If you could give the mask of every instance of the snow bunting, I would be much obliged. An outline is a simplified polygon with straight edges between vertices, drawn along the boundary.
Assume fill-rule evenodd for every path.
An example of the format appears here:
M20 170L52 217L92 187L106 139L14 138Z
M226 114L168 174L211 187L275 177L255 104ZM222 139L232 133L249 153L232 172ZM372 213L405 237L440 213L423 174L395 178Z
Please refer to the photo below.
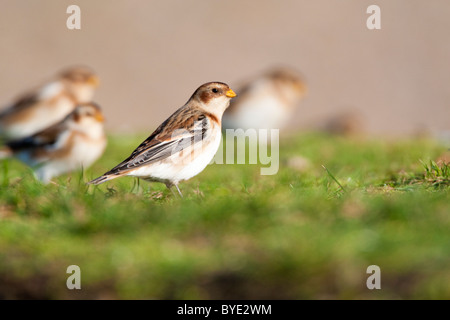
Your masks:
M71 112L72 112L78 103L88 103L92 100L95 89L99 83L98 77L89 69L84 67L76 67L61 72L57 78L42 86L35 90L24 95L11 105L4 110L0 112L0 136L6 140L12 140L24 138L42 130L62 120Z
M280 129L284 127L292 115L295 108L306 93L306 86L299 75L295 71L283 68L279 68L255 78L247 84L237 91L239 96L233 101L223 117L223 125L224 129L242 129L246 130L251 128L256 129Z
M26 138L9 142L0 151L0 158L4 158L13 156L34 168L36 177L44 183L48 183L52 178L61 174L79 169L88 167L101 156L106 146L107 141L105 136L103 123L104 119L100 108L94 103L79 104L64 120L40 132Z
M89 182L96 185L122 176L132 176L141 178L145 180L165 183L168 188L175 186L181 196L183 196L178 186L179 182L189 179L201 172L212 160L219 147L221 139L221 121L223 113L229 105L230 100L237 95L230 89L228 85L220 82L210 82L199 87L184 106L179 109L166 120L142 143L136 148L128 158L103 175Z

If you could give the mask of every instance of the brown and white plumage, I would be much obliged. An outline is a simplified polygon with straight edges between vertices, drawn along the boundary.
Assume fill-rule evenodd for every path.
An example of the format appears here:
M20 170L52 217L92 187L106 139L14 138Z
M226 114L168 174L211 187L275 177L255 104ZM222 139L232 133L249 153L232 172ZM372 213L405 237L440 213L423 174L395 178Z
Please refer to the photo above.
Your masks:
M54 79L35 90L25 94L11 105L0 112L0 136L5 140L12 140L26 137L42 130L62 120L80 103L86 103L92 101L95 89L99 85L98 77L89 69L85 67L77 67L68 69L62 72Z
M101 110L95 103L86 103L79 105L62 121L42 131L23 139L8 142L0 151L0 158L11 157L17 158L34 169L36 177L43 182L47 183L54 177L64 173L88 167L101 156L106 146L106 137L104 132L103 117Z
M238 97L231 102L230 106L223 116L223 125L224 129L280 129L285 127L300 101L306 93L306 86L301 77L296 71L285 68L278 68L254 78L243 86L238 92Z
M221 138L221 118L230 101L235 95L228 85L220 82L210 82L199 87L184 106L179 109L165 121L143 142L135 149L129 157L109 171L88 183L99 184L123 176L134 176L150 181L164 182L169 189L175 185L179 193L178 182L187 180L201 172L211 161L218 149Z

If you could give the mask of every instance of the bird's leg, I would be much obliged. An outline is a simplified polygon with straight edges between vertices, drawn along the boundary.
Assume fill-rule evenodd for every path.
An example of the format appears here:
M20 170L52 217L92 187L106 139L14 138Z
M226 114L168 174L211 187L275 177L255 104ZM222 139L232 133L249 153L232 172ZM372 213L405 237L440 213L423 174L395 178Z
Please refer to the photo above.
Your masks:
M183 196L178 186L178 184L174 184L178 192L181 197L182 199L183 197Z
M177 196L176 194L172 188L172 186L168 187L169 189L172 193L174 197L178 197Z
M172 188L173 184L169 182L166 182L165 184L167 188L171 191L174 197L176 197L176 194Z
M151 194L152 186L149 180L145 180L149 183L147 183L147 187L146 190L147 189L146 193L149 195ZM144 186L143 189L145 189L145 188Z
M167 188L171 191L174 196L176 196L176 194L173 190L172 187L175 186L180 196L183 198L183 196L178 186L178 183L174 183L169 182L165 183Z

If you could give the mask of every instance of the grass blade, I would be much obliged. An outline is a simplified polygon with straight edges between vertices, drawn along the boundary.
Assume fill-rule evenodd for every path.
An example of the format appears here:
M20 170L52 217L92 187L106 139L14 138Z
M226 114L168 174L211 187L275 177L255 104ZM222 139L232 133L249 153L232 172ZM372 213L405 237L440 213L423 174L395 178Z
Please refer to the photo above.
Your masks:
M342 191L346 193L347 191L340 183L330 171L323 165L322 166L326 171L331 178L337 183L342 190Z

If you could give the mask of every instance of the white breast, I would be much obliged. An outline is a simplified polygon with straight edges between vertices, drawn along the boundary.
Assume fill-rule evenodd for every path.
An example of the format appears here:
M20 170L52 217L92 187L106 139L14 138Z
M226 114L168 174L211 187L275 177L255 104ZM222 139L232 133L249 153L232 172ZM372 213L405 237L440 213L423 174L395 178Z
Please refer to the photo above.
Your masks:
M232 120L234 129L241 128L245 130L250 128L257 129L279 129L283 127L288 117L287 111L278 97L267 95L242 102L239 108L233 116Z
M105 149L106 145L106 138L93 140L94 139L86 139L86 137L81 136L76 138L74 142L74 146L71 153L71 157L73 165L80 168L82 167L85 169L91 166L103 153Z
M41 166L36 171L36 177L46 184L54 177L69 172L89 168L103 153L106 146L106 138L98 139L88 139L82 135L77 135L74 139L72 148L69 154L62 158L54 157L49 159ZM60 140L64 143L64 138ZM44 159L40 160L44 162Z
M196 144L192 159L190 157L186 158L180 159L178 153L162 161L159 161L150 165L142 167L129 173L128 175L132 176L149 178L156 181L160 181L164 182L168 181L176 183L180 181L187 180L193 177L203 171L213 158L219 148L221 140L221 132L219 126L216 125L211 131L211 136L203 141L203 145ZM188 148L184 151L188 154L193 150Z

